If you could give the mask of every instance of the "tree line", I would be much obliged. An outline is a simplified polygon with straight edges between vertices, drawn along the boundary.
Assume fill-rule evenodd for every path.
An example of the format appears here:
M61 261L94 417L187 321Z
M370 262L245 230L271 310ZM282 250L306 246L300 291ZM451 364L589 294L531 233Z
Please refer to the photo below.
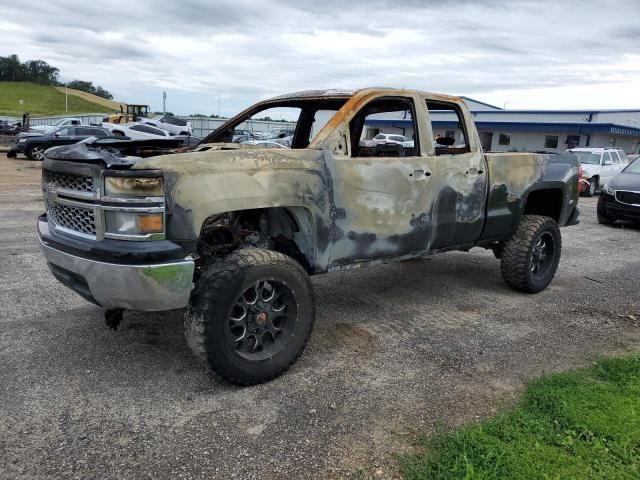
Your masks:
M25 82L31 82L43 85L58 86L65 85L59 81L59 69L42 60L29 60L25 62L21 62L17 54L13 54L5 57L0 56L0 81ZM94 86L92 82L78 80L74 80L66 84L68 87L96 95L105 99L112 100L113 96L110 92L100 86Z

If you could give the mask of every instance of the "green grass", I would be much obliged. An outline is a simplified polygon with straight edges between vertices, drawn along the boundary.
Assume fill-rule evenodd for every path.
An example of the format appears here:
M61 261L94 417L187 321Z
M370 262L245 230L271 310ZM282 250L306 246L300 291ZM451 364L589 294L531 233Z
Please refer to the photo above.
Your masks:
M406 479L483 479L608 479L640 479L640 354L628 358L604 360L587 369L545 377L529 385L520 403L517 407L486 423L461 428L420 442L426 449L426 453L401 457L401 466Z
M41 116L89 113L100 113L111 112L112 110L104 106L70 95L68 97L68 112L65 112L65 94L51 87L24 82L0 82L0 115L21 117L25 111L30 112L32 117ZM24 102L22 106L18 101L22 99Z

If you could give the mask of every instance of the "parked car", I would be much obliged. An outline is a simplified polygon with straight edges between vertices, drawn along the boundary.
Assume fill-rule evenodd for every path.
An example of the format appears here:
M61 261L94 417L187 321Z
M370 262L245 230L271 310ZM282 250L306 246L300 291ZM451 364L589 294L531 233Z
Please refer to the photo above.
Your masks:
M414 148L414 141L405 136L396 134L391 134L381 133L375 136L374 136L371 142L368 146L373 146L383 144L398 144L406 148Z
M102 138L107 138L113 135L107 130L103 128L94 126L66 126L45 134L21 134L18 139L16 144L11 150L11 156L15 157L16 154L21 153L31 160L42 160L44 156L44 152L49 148L55 146L73 144L91 137Z
M292 137L294 133L294 130L290 128L274 128L266 132L265 138L273 140L278 139L282 139L288 137Z
M582 169L582 173L580 179L580 191L587 196L593 196L598 192L600 185L604 185L622 170L627 164L627 157L624 151L619 149L607 148L575 148L568 151L577 155Z
M174 116L164 115L159 115L149 119L140 120L140 123L157 127L166 131L173 135L181 135L188 136L193 134L193 128L191 122L185 120Z
M4 120L0 120L0 135L6 136L10 136L17 135L21 130L20 126L15 123Z
M602 193L598 201L597 210L597 217L600 224L610 224L618 220L626 220L640 223L640 158L636 158L633 162L628 165L618 174L614 177L602 187Z
M268 148L288 148L290 147L280 142L269 140L263 140L257 139L255 140L250 140L242 142L240 144L249 145L254 145L259 147Z
M140 123L120 124L103 123L101 125L115 135L128 137L135 140L139 140L152 139L160 137L167 137L171 136L167 131L153 126Z
M242 143L253 140L264 139L264 136L259 134L259 132L254 132L249 130L241 129L237 129L233 131L232 143Z
M462 98L408 90L375 88L356 91L308 91L264 100L225 122L190 152L141 158L119 154L87 142L48 150L43 167L43 185L47 211L37 219L40 245L48 267L58 280L105 310L105 323L116 329L125 309L151 311L186 308L184 325L187 341L194 354L222 377L233 383L248 385L268 381L287 371L303 352L316 318L311 276L455 250L467 251L474 247L491 249L501 261L502 278L512 289L533 294L547 288L556 273L561 255L561 227L578 223L577 158L570 154L484 153L471 113ZM429 121L414 122L416 153L402 158L362 158L358 143L368 114L412 110L411 119L428 119L428 108L447 109L463 124L465 147L450 146L431 155L433 132ZM235 128L265 109L293 107L301 108L291 149L240 148L231 142ZM314 115L319 110L335 112L324 128L311 137ZM76 180L91 179L89 191ZM75 180L75 192L64 186Z
M62 118L49 125L41 125L31 126L29 129L30 132L41 133L49 133L54 131L61 127L66 126L77 126L82 125L82 120L78 118Z

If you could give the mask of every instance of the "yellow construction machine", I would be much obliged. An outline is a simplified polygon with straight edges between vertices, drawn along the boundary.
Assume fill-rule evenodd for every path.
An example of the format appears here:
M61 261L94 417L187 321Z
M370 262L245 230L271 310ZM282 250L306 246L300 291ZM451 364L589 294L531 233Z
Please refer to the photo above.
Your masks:
M104 117L103 122L118 124L124 124L138 121L142 118L148 118L149 112L149 105L145 105L127 104L126 107L126 114L122 105L120 105L120 113L117 112Z

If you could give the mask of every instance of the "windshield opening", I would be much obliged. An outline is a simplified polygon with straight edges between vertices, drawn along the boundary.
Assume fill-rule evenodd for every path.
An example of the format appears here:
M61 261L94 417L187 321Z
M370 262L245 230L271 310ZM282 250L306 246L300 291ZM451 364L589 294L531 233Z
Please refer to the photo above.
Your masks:
M283 148L300 149L307 148L318 133L346 102L349 98L330 98L324 99L313 98L309 99L295 99L259 104L242 114L231 119L203 139L201 143L234 143L255 145L261 148Z
M577 155L580 163L583 164L596 165L600 164L601 153L584 152L572 152Z

